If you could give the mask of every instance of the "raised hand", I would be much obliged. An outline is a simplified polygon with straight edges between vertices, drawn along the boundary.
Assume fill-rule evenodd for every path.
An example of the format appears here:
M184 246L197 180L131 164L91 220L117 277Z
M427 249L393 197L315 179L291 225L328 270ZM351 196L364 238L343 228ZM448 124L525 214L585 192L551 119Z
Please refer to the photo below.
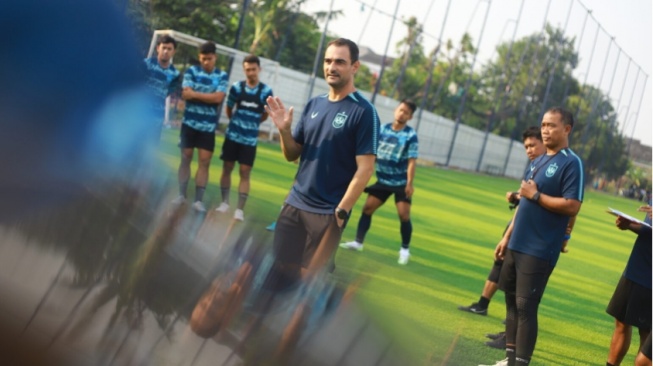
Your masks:
M280 131L284 130L289 131L291 127L293 118L293 107L291 107L286 111L285 107L279 97L271 96L266 99L267 104L264 108L275 125Z

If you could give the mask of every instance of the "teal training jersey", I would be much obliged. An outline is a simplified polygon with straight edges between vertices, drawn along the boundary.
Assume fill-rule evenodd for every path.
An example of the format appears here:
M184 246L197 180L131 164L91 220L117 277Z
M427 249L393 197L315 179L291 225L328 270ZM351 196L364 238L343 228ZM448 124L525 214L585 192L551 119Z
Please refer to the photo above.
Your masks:
M392 122L381 127L379 138L379 144L377 152L376 171L377 178L380 183L390 186L403 186L407 184L408 159L418 159L418 139L415 131L411 126L406 126L402 129L398 131L392 130Z
M253 146L257 146L259 128L261 121L261 117L265 111L266 99L273 94L272 89L264 83L259 83L256 87L250 88L244 81L240 81L233 84L230 88L227 103L227 107L235 109L226 131L226 137L233 141L244 145Z
M183 80L182 87L189 87L198 92L202 93L227 92L228 78L226 73L216 68L210 73L205 72L201 66L192 66L185 72ZM218 104L211 104L198 101L187 100L184 112L183 123L196 130L204 132L215 132L216 126L218 121L217 110Z

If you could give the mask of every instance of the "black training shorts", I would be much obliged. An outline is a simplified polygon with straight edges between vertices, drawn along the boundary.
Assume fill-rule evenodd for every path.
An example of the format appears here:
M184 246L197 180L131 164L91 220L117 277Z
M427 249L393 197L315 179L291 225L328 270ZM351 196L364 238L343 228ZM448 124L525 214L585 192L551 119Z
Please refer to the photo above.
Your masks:
M188 148L196 148L205 150L213 152L215 147L215 132L206 132L197 130L185 124L182 124L180 134L179 147L183 149Z
M488 276L487 280L494 283L498 283L499 281L501 271L503 264L503 260L495 260L492 268Z
M237 161L239 164L244 165L253 166L256 155L256 146L245 145L234 141L226 137L222 146L222 152L220 156L220 160L232 162Z
M394 194L395 198L395 203L402 202L406 202L411 204L411 198L406 197L405 189L405 185L401 186L391 186L376 182L376 183L364 189L364 191L370 195L375 197L384 202L388 199L390 195Z
M644 329L651 329L651 289L648 289L622 276L607 307L606 312L622 323Z

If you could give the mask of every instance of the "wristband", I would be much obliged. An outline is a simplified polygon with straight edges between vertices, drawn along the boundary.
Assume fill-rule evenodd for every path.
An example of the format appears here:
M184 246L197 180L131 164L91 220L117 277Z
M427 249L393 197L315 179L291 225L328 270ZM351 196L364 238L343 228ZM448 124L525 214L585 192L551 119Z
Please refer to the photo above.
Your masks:
M571 236L570 234L566 234L563 238L563 240L570 240Z

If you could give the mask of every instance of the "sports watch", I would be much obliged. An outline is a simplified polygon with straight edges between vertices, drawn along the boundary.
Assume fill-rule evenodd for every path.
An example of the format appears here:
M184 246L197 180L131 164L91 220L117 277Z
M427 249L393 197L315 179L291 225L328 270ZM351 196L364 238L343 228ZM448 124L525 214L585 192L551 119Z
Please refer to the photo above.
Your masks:
M538 191L532 196L531 201L536 202L538 202L540 198L541 193Z
M336 215L338 219L344 220L348 218L349 217L349 213L346 210L339 207L338 206L335 210Z

